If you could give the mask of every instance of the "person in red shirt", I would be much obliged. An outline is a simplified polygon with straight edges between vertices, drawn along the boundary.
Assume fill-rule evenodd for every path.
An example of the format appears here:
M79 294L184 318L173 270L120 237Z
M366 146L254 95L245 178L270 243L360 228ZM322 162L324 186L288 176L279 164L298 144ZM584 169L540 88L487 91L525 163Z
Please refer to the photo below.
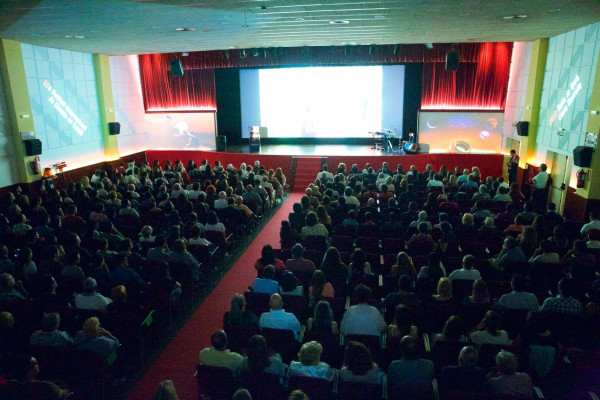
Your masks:
M257 271L260 272L264 269L265 266L269 265L273 265L276 270L283 271L286 269L283 261L274 257L274 253L273 249L271 245L267 244L268 245L264 245L261 253L261 257L255 262L254 266Z

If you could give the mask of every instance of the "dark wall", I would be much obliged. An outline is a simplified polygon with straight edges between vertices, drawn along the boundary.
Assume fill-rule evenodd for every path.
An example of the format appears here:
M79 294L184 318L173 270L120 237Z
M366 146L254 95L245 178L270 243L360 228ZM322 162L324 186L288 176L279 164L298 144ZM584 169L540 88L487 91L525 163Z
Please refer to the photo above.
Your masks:
M240 91L239 68L220 68L222 69L215 69L216 100L217 106L217 134L227 136L227 143L232 144L241 144L241 108Z
M423 63L406 63L405 66L404 104L403 123L403 140L408 140L409 133L414 132L416 136L418 133L417 127L418 123L418 111L421 105L421 98L423 82Z

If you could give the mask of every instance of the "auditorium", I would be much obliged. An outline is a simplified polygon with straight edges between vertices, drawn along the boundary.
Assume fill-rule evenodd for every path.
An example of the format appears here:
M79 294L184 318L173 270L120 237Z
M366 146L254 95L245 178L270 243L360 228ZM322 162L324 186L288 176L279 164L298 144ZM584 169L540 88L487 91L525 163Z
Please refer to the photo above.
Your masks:
M404 1L178 0L8 0L0 2L0 269L0 399L10 399L413 400L599 399L600 393L600 195L600 156L594 156L600 129L600 2L593 0Z

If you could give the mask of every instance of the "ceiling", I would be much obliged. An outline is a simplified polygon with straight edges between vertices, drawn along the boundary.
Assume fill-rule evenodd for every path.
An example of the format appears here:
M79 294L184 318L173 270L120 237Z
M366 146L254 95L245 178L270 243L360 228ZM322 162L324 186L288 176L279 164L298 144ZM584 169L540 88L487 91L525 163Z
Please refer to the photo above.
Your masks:
M600 20L600 0L333 0L127 0L0 0L0 37L40 46L92 53L115 55L274 47L361 45L382 44L526 41L555 36ZM185 27L196 29L192 31L175 31ZM332 25L331 21L348 21Z

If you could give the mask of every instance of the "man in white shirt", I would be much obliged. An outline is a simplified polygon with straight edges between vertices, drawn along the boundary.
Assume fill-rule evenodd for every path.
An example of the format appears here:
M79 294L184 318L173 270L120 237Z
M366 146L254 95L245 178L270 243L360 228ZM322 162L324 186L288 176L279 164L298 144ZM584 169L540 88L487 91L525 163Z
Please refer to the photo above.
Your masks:
M545 209L547 199L544 197L547 195L546 188L547 183L549 178L549 174L547 172L547 164L540 164L540 173L533 177L532 181L534 188L531 198L531 201L534 205L534 209Z
M219 198L215 200L214 201L214 208L215 210L222 209L226 208L228 205L227 206L226 194L224 191L220 191L219 194Z
M600 211L596 210L592 210L594 211L591 211L589 216L590 222L582 226L581 233L582 237L586 237L591 229L596 229L600 230Z
M298 320L294 314L286 312L283 308L283 300L279 294L273 294L270 299L270 311L261 314L259 321L259 328L267 328L289 330L293 330L295 338L297 341L301 328L301 326Z
M324 172L326 176L329 180L333 180L333 175L332 173L328 171L328 165L326 164L322 166L322 171L318 173L317 178L319 180Z
M75 296L74 301L74 307L81 309L91 309L106 312L108 304L112 303L112 300L96 292L97 288L97 284L94 278L88 277L83 282L83 292Z
M477 269L473 269L475 262L475 256L468 254L463 257L462 262L462 268L454 271L447 277L451 280L457 279L466 280L473 280L481 279L480 273Z
M379 336L386 328L386 324L381 314L378 309L367 304L371 294L371 289L365 285L361 284L356 286L354 291L354 295L359 304L352 306L344 313L341 325L342 334L347 335L355 334L362 335L372 335Z
M439 176L435 175L433 179L428 182L427 187L442 187L444 186L442 181L441 181Z

